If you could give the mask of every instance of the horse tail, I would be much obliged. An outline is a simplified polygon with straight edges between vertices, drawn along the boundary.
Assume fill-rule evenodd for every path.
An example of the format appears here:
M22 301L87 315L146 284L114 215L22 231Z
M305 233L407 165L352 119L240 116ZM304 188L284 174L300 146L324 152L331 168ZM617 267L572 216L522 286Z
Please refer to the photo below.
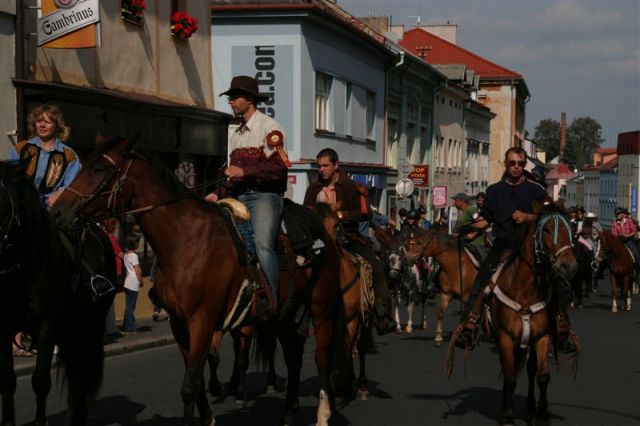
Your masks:
M276 318L272 318L265 322L258 321L255 328L255 342L252 356L254 364L263 368L269 366L270 360L274 358L277 344L277 332L278 322Z
M348 334L346 308L342 294L340 294L335 305L336 311L334 315L330 365L331 379L332 387L335 395L346 396L351 392L351 387L355 378L351 353L352 347L350 348Z

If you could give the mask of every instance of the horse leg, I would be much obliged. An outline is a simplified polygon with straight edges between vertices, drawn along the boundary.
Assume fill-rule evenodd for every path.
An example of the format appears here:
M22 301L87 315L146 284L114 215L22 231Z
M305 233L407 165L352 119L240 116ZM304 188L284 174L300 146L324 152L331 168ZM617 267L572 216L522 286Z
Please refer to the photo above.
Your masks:
M413 330L412 323L413 323L412 319L413 317L414 303L411 299L411 295L410 294L407 308L408 316L408 320L407 325L405 329L406 332L410 334Z
M528 387L527 399L526 404L526 411L525 418L529 424L534 417L536 412L535 384L537 377L536 375L538 368L537 354L535 348L529 348L529 357L527 361Z
M194 426L198 423L195 417L195 411L197 404L201 414L205 416L201 419L200 423L206 425L215 425L215 419L211 413L207 414L205 409L203 413L203 405L200 394L204 389L204 380L203 373L207 355L213 333L213 326L203 319L199 320L192 318L189 322L190 326L189 330L177 317L172 315L171 328L182 353L185 364L185 373L182 384L181 393L184 406L183 416L185 426Z
M289 324L279 324L279 339L283 348L283 353L287 370L287 389L285 401L285 409L280 424L287 426L292 426L294 423L295 416L299 408L299 400L300 374L304 349L304 340L302 336L299 336L292 322Z
M623 296L626 300L625 301L625 310L630 312L631 308L631 289L633 278L630 276L628 276L624 278L622 290L623 292L622 298Z
M373 331L370 325L363 328L358 342L359 364L359 372L358 383L357 398L360 400L367 400L369 396L368 383L366 376L365 364L366 354L373 344Z
M509 335L505 333L500 333L498 337L498 344L503 371L503 390L502 413L502 423L504 426L511 425L515 425L513 410L513 394L517 385L516 376L517 372L515 356L513 347L513 343Z
M535 420L536 420L536 425L545 426L550 424L550 414L548 410L548 406L547 391L550 380L550 375L548 367L548 363L551 346L551 339L549 335L546 335L539 340L536 344L535 350L537 362L537 367L536 380L539 390L539 402L537 408Z
M402 331L399 311L400 313L400 306L401 300L400 296L398 292L393 299L395 301L394 305L394 315L396 323L396 333L401 333Z
M613 313L617 313L618 311L616 299L617 297L617 279L616 275L612 272L610 275L611 286L612 298L612 306L611 310Z
M331 409L329 400L330 378L330 368L331 350L343 350L343 348L332 348L332 344L334 329L331 316L329 312L334 311L325 304L313 304L311 309L316 308L313 313L314 323L316 331L316 365L320 382L319 401L317 412L317 426L328 426L328 422L331 415Z
M276 345L274 344L270 351L268 359L268 364L267 383L266 394L274 394L277 392L276 385L277 380L277 376L275 368L275 355Z
M423 297L420 303L421 309L421 330L426 330L428 326L426 316L426 309L425 311L426 302L424 298Z
M31 378L32 384L32 388L36 396L36 413L34 425L47 425L46 412L46 401L51 388L51 368L54 346L52 339L53 335L52 326L51 322L45 322L41 326L38 332L38 350L35 368ZM65 419L65 425L83 424L86 419L86 395L84 395L84 402L80 400L82 396L79 390L75 384L73 375L69 374L67 377L69 381L68 401L69 405ZM66 350L68 355L70 350L67 344L66 348L60 350ZM73 361L67 361L68 364L73 364ZM73 368L75 365L71 365L67 368Z
M236 361L234 363L234 370L233 374L237 378L231 383L235 383L235 403L240 408L246 408L247 403L246 374L249 363L249 353L251 340L250 334L246 334L241 331L233 332L234 336L234 349Z
M443 291L440 291L440 303L437 315L437 319L435 335L435 347L441 347L443 340L443 327L444 317L449 303L451 299L451 296Z
M216 331L213 335L208 355L207 356L210 372L210 377L208 387L208 392L214 397L222 397L222 385L219 380L217 373L220 361L220 350L223 333L220 331Z
M13 354L12 352L13 332L6 335L0 335L0 394L2 398L2 417L0 421L0 426L15 426L15 409L14 396L16 389L17 379L14 370Z

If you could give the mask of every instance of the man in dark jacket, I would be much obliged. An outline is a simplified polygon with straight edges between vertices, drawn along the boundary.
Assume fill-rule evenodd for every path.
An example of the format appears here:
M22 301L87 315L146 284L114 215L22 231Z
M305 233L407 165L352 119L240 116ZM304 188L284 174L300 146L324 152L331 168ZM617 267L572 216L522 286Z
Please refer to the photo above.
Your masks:
M339 169L339 162L338 155L335 150L327 148L320 151L316 157L320 176L319 181L312 183L306 191L304 204L313 208L317 203L328 203L339 219L343 233L346 238L346 250L361 256L371 264L373 271L375 302L374 304L375 324L379 334L384 334L396 329L396 324L391 315L391 301L388 284L384 273L384 269L378 258L374 255L370 243L359 231L359 223L370 219L371 211L364 195L359 190L356 184L346 173Z
M502 179L498 182L489 186L486 192L486 199L478 218L469 227L476 229L485 229L491 222L495 240L477 275L466 306L466 314L463 318L464 330L456 342L457 346L470 350L474 347L473 331L478 328L483 299L480 292L488 283L491 275L497 266L503 253L507 250L512 249L515 234L524 231L524 226L535 221L536 217L533 211L533 201L548 196L545 188L533 180L529 178L524 168L527 162L527 154L522 148L514 147L507 150L505 154L505 172ZM562 307L558 315L564 317L558 321L564 321L563 327L567 328L564 338L569 339L568 318ZM575 351L575 341L562 342L565 352Z

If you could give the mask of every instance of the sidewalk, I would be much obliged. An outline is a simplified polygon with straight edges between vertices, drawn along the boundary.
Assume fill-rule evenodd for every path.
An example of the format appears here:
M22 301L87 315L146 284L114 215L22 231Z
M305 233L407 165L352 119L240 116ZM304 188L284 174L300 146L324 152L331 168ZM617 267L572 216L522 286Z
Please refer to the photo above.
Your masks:
M145 277L145 285L140 292L136 309L136 333L114 338L105 338L105 357L108 357L145 349L172 344L175 342L170 327L170 320L157 321L153 321L152 316L152 304L148 299L147 292L149 288L147 279ZM17 376L29 375L34 371L36 356L32 357L14 357L14 367ZM115 303L116 321L119 326L122 322L122 318L124 302L124 294L120 293L116 296ZM166 313L162 310L162 317L166 317Z

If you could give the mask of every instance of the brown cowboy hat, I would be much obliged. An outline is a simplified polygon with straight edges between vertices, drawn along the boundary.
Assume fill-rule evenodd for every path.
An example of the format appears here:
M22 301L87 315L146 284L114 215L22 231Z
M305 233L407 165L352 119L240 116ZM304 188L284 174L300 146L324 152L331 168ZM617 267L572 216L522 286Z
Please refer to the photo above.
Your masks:
M232 79L230 87L227 91L221 93L219 96L228 95L226 96L231 96L239 94L249 95L257 102L263 102L268 100L270 97L259 93L257 81L253 78L249 76L237 76Z

